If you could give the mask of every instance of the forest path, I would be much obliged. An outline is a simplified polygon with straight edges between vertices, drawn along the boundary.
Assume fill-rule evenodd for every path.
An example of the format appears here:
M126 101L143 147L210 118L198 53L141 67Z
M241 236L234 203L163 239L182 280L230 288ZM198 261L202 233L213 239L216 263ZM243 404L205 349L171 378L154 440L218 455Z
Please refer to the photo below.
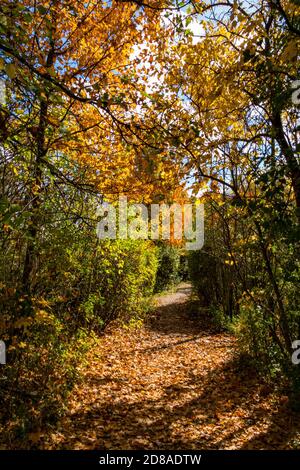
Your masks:
M288 414L286 397L279 398L251 372L239 370L235 353L235 340L233 336L219 332L211 326L205 316L201 319L193 314L193 305L190 301L191 288L189 284L181 284L175 292L157 297L157 308L155 314L143 327L134 329L114 328L104 334L99 345L89 354L89 362L84 371L84 379L76 388L72 394L67 415L44 441L44 448L116 450L137 449L151 450L222 449L265 449L290 448L292 428L295 432L294 417Z

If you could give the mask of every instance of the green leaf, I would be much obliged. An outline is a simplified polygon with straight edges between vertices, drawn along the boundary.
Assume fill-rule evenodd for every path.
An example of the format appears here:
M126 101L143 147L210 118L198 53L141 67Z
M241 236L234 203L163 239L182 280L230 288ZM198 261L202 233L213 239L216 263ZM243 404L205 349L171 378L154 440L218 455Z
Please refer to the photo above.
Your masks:
M41 5L37 6L37 8L38 12L42 15L45 15L47 12L48 11L47 8L46 8L42 5Z
M31 23L32 19L33 19L30 13L28 12L27 12L23 14L23 18L26 23Z

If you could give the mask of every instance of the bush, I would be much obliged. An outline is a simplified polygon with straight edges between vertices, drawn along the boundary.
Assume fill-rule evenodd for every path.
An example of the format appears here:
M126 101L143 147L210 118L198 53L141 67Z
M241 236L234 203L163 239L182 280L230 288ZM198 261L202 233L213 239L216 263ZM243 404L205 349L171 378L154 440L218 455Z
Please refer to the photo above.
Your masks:
M78 327L97 331L101 330L111 321L121 317L130 319L131 315L141 315L147 303L147 299L153 292L158 262L157 255L157 249L151 242L140 240L97 240L93 232L81 232L80 238L71 226L65 226L61 230L57 230L43 243L41 261L42 271L38 277L41 281L36 286L36 298L42 296L46 298L58 318L63 322L68 321L75 332Z
M169 287L171 287L180 281L180 276L179 272L180 264L180 250L179 248L166 243L161 243L157 245L159 250L158 258L159 260L157 274L155 287L155 291L159 292Z
M1 418L7 439L23 438L26 433L36 432L45 422L52 423L63 413L68 394L79 377L78 366L82 363L85 353L96 339L95 333L99 332L111 321L119 318L124 322L139 321L147 310L154 287L158 262L157 249L151 242L138 240L109 240L100 242L92 231L82 230L79 238L78 228L72 224L66 223L63 227L54 227L40 239L38 248L39 254L39 264L32 284L34 295L29 299L23 294L17 283L6 286L3 281L0 287L0 306L2 313L0 328L0 337L7 345L7 365L0 368L0 396L2 407ZM9 265L7 261L3 266L3 271Z
M104 325L117 318L121 318L126 321L130 321L133 318L140 318L147 309L147 299L153 294L158 263L156 248L150 242L129 240L117 240L100 243L96 253L99 258L97 272L97 276L94 282L97 294L101 301L95 313L102 319Z
M182 254L180 255L179 272L179 277L182 281L186 281L189 280L190 275L189 274L189 268L188 257L186 254Z
M218 311L222 310L222 316L227 320L232 318L238 311L238 307L233 267L223 262L221 256L218 257L211 252L209 248L206 248L205 251L192 251L188 258L190 278L192 282L194 290L202 306L211 308L211 311Z
M38 303L33 307L34 313L31 317L14 321L14 333L11 337L5 335L7 347L7 364L1 366L1 399L2 407L1 420L6 433L1 436L8 440L21 439L29 433L36 433L46 421L49 424L54 423L64 412L66 400L75 382L79 378L78 365L82 363L83 357L95 338L79 328L76 334L71 335L67 325L65 325L48 309L42 308Z
M189 264L190 276L194 290L203 306L217 305L219 298L219 286L218 265L213 255L212 254L200 251L194 251L189 254Z
M272 324L270 323L272 320L264 314L264 313L259 307L255 307L249 300L247 303L241 304L240 315L234 319L231 328L238 340L238 348L241 354L245 357L256 367L257 371L264 375L275 376L280 370L281 359L280 350L276 344L271 334Z
M279 313L275 311L272 316L248 299L241 303L240 313L232 322L231 328L238 340L238 348L242 356L255 367L258 373L265 379L271 379L277 377L286 378L289 384L289 390L292 407L298 410L300 409L300 365L293 364L290 350L285 350L285 346L281 328L281 321ZM299 324L299 313L291 312L287 312L290 330L293 331L296 337Z

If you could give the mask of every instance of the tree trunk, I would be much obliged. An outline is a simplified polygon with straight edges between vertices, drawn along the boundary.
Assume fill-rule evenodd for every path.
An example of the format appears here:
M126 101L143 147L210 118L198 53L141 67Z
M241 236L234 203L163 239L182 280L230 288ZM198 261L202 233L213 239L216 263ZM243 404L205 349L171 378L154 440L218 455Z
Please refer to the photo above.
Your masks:
M291 179L297 210L297 214L298 222L300 225L300 168L294 152L289 144L287 139L284 133L281 116L279 110L273 110L272 121L275 137L278 143L287 163L288 169L288 175Z
M36 156L33 170L32 187L30 197L32 201L31 207L32 213L29 222L28 234L29 238L27 244L22 277L22 290L30 305L30 299L32 295L32 276L37 258L37 244L38 228L40 220L40 209L43 198L43 192L42 183L43 177L42 162L47 152L45 144L45 134L47 123L49 95L49 90L45 89L44 88L42 96L40 99L40 107L38 127L36 133L36 147L35 154ZM48 68L52 67L54 60L54 44L52 41L50 50L47 55L46 66Z

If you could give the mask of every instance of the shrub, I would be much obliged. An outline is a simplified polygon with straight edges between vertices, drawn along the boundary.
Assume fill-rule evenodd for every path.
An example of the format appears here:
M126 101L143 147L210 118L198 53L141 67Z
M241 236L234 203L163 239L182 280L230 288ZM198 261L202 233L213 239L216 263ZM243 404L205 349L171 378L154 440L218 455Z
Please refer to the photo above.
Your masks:
M189 268L188 257L186 254L182 254L180 255L179 270L179 276L182 281L186 281L189 280Z
M180 276L179 272L180 264L180 250L179 248L166 243L159 243L158 246L159 252L158 257L159 261L157 274L155 287L155 291L158 292L163 290L174 285L180 281Z
M128 321L132 318L138 318L142 316L145 311L147 304L147 299L152 295L154 287L158 263L156 248L150 242L129 240L116 240L101 243L97 249L97 253L99 260L97 271L97 276L94 281L98 294L102 301L98 308L97 313L103 321L105 326L109 321L119 318Z
M39 263L32 287L34 294L29 301L19 288L18 282L8 287L3 282L0 286L0 307L3 311L0 326L0 338L6 342L8 352L6 366L1 366L0 377L1 420L5 431L6 439L23 438L26 433L36 432L45 422L50 423L56 420L64 411L67 395L80 376L78 366L82 363L85 353L96 339L95 333L103 329L110 321L120 318L124 322L139 323L149 305L149 298L153 292L158 262L157 249L151 242L138 240L108 240L100 242L92 231L82 230L78 237L78 227L66 222L63 226L50 229L39 242ZM3 271L8 264L3 264Z
M147 298L152 294L154 287L158 261L157 256L157 249L152 242L140 240L97 240L94 232L81 232L80 237L74 231L70 226L56 232L44 244L43 250L45 258L40 260L43 267L42 278L48 283L37 285L36 296L45 295L57 317L63 321L67 318L74 331L79 327L87 328L91 330L101 330L111 321L121 317L130 319L131 315L141 315L147 303Z
M79 377L78 367L82 362L85 353L94 341L94 337L86 334L85 330L79 329L75 334L71 334L67 325L63 324L49 309L42 309L38 302L34 307L34 313L31 317L14 321L14 336L5 335L7 350L7 364L1 366L1 398L2 408L1 419L5 432L6 440L22 439L26 434L38 431L46 421L49 424L54 423L64 412L67 397L75 382Z
M231 328L238 340L238 348L241 354L245 357L256 367L257 371L265 375L274 376L280 371L281 357L280 350L274 341L271 333L272 329L272 320L264 314L264 312L259 307L255 306L249 301L241 304L240 312L239 316L234 319Z

